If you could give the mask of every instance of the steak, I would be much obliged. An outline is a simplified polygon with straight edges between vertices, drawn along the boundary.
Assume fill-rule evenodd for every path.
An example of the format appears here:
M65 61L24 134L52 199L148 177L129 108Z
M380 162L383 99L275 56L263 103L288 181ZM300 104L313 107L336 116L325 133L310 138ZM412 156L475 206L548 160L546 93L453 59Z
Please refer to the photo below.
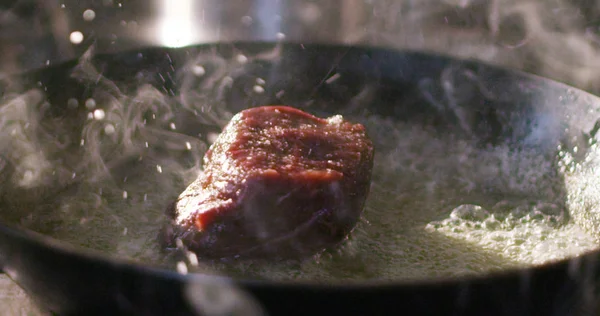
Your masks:
M339 114L323 120L295 108L284 106L263 106L245 110L235 115L206 153L204 159L204 171L178 198L169 208L167 212L172 221L165 231L167 246L172 248L179 240L190 250L205 258L249 257L260 258L298 258L312 255L342 242L352 230L359 218L369 191L374 152L372 144L363 126L345 121Z

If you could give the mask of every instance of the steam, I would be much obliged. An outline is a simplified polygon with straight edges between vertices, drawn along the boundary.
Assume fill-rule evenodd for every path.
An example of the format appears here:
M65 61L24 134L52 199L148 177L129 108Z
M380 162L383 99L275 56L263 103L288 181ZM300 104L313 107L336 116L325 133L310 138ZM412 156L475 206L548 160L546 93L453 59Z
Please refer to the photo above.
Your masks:
M84 99L71 99L65 104L48 104L43 87L5 97L0 112L0 145L14 169L12 182L18 194L7 198L10 204L29 197L36 206L19 219L21 224L70 242L128 257L158 262L154 241L148 239L161 225L166 201L174 199L201 171L201 158L218 130L233 116L225 106L227 95L241 77L247 75L247 66L265 61L276 62L281 50L281 46L253 56L239 51L229 58L210 51L193 57L175 74L180 92L177 96L148 84L141 84L131 89L105 78L92 62L92 49L83 55L71 76L94 90ZM565 0L543 1L408 0L404 1L373 1L372 15L365 30L359 35L364 41L404 48L432 50L462 57L474 57L493 63L531 71L593 91L600 81L599 37L594 29L587 26L578 5ZM469 192L482 184L501 190L544 195L553 191L552 185L541 181L555 168L547 160L532 153L517 155L505 148L483 151L453 140L452 147L432 141L454 155L437 161L440 170L452 162L463 177L458 177L462 190ZM381 165L399 172L381 172L378 192L383 195L389 193L383 184L396 188L414 185L412 180L399 174L416 174L430 167L421 159L425 154L435 158L436 147L415 148L416 140L404 138L408 134L427 142L434 137L415 127L399 125L381 118L366 122L382 147L391 148L389 155L379 158ZM494 98L490 91L478 84L477 73L448 67L438 82L421 81L421 92L439 111L452 111L465 132L473 133L470 115L460 107L465 87L475 87L487 97ZM348 113L369 101L377 90L368 84L351 99ZM181 273L198 270L198 259L190 253L184 253L183 264L176 265ZM210 126L200 136L184 133L186 118L192 117L194 124ZM423 199L436 192L437 179L430 179L424 183ZM263 94L266 78L256 78L250 93ZM323 79L322 85L334 85L343 80L339 73L332 73ZM400 253L398 248L389 248L389 253ZM468 170L460 169L467 163L473 168ZM276 93L279 98L287 92L283 90ZM60 115L52 114L57 109L63 109ZM84 232L92 237L81 240ZM402 140L408 149L399 148ZM348 253L357 250L349 246ZM405 160L397 160L401 153ZM385 143L391 139L397 143Z
M225 108L224 99L234 80L246 73L244 68L248 63L276 58L281 47L277 46L273 49L250 57L239 53L229 60L215 53L203 54L191 59L175 75L180 85L179 94L167 93L142 80L133 87L109 80L92 62L93 47L85 53L69 75L90 91L81 100L72 95L64 104L50 104L46 97L46 87L41 85L21 94L8 95L0 111L0 144L12 169L11 185L4 188L4 202L7 207L0 215L4 219L68 242L138 260L147 260L156 264L173 264L159 252L156 237L165 219L165 209L201 171L201 162L208 145L214 141L218 131L233 115ZM180 247L182 258L176 265L182 273L202 270L195 255ZM200 126L200 134L188 133Z
M322 280L373 278L417 278L426 276L433 271L438 274L456 274L541 262L547 260L526 252L531 243L515 248L520 238L531 232L523 226L523 234L514 237L512 227L524 224L546 225L540 229L540 237L552 241L558 238L567 239L571 230L554 230L551 220L567 226L565 215L540 214L553 208L563 209L555 188L555 167L552 161L534 151L516 152L507 147L478 148L451 135L441 138L422 126L400 123L391 118L372 116L363 120L378 149L371 199L361 225L347 247L332 255L327 254L315 261L302 264L300 268L286 265L258 266L211 264L203 262L180 243L171 257L166 257L159 251L156 236L165 220L165 209L201 171L201 159L216 133L233 115L229 111L238 104L228 104L232 87L266 85L269 78L253 78L252 67L263 62L277 62L281 47L276 44L273 49L252 56L239 51L226 58L214 52L206 52L192 58L174 75L181 89L177 96L142 81L132 86L108 80L93 63L91 50L80 59L70 76L92 90L83 99L69 98L66 104L49 104L45 99L44 87L11 97L3 108L3 148L13 149L15 170L14 186L23 191L7 198L15 203L31 196L32 189L40 194L34 196L30 213L21 215L18 219L22 225L72 243L125 257L175 268L180 273L225 271L234 275L270 278L318 278ZM552 208L531 209L530 215L510 218L509 225L493 233L504 238L504 244L483 237L488 231L476 231L469 235L469 242L485 241L484 248L503 253L505 247L511 249L504 259L491 256L470 245L452 244L453 254L442 251L448 241L443 235L459 240L464 236L455 233L456 220L434 222L451 211L442 204L462 196L474 198L477 203L486 198L477 190L552 203ZM437 81L421 81L421 94L445 116L454 115L462 129L469 134L476 133L470 113L461 106L475 90L487 98L496 99L494 92L481 84L477 74L467 69L449 67ZM356 110L374 98L368 84L350 97L350 109ZM399 221L399 213L411 214L399 234L385 225ZM322 80L325 85L339 85L345 75L330 73ZM353 267L341 269L335 263L341 261L372 267L361 271L352 271ZM597 245L584 238L578 239L584 251ZM199 135L187 133L189 126L203 126ZM264 90L252 88L245 93L260 95ZM364 248L377 255L363 259ZM407 252L416 242L421 246L412 253ZM529 223L527 216L543 219ZM559 256L570 255L558 247ZM529 207L524 201L516 210ZM405 205L406 211L400 212L397 205ZM425 230L428 223L438 228ZM296 276L290 276L288 271L298 271ZM464 269L467 260L472 269ZM385 236L379 241L372 236ZM328 77L337 79L327 83Z
M207 135L188 135L179 131L178 123L182 117L198 117L199 121L210 122L218 128L218 122L224 122L225 112L207 111L204 102L183 104L151 85L142 83L131 90L123 91L121 86L104 77L91 61L92 50L80 59L70 75L84 86L93 87L86 99L70 98L66 104L51 104L46 100L45 87L34 88L22 94L8 96L0 110L0 144L12 168L12 184L3 189L5 208L1 215L4 219L53 236L71 243L118 254L124 257L153 258L154 262L160 263L155 236L159 230L168 201L173 200L185 186L196 178L201 169L201 160L208 146Z
M252 56L248 56L241 52L228 59L215 53L201 53L189 62L183 69L179 76L181 81L180 94L179 98L183 107L197 115L201 123L224 126L234 114L226 111L223 102L227 91L231 88L234 82L241 76L247 73L246 65L262 61L275 61L281 52L281 45L277 45L271 50L267 50ZM264 80L258 77L257 82L264 84ZM262 88L259 84L258 87Z
M529 71L577 86L595 92L599 92L600 75L598 70L600 66L600 33L597 26L592 26L598 15L598 5L588 1L553 0L549 1L531 0L494 0L490 1L472 0L453 0L397 1L383 0L373 2L374 10L366 33L362 36L366 41L395 47L430 50L459 57L480 59L491 63Z
M10 148L10 150L5 152L10 153L8 159L15 165L14 180L21 187L29 188L35 186L44 179L51 165L41 148L40 144L33 133L38 127L40 115L42 115L43 107L40 112L36 106L42 104L44 97L43 93L37 90L31 90L21 95L15 96L10 96L4 106L0 107L0 130L4 131L0 137L0 144L1 148ZM60 148L61 143L57 142L54 143Z
M201 172L201 158L216 134L191 135L181 132L181 117L194 117L197 123L217 128L228 122L232 115L223 105L228 91L245 71L244 66L259 61L274 61L280 52L278 46L273 50L253 57L240 53L229 59L212 52L195 56L177 75L181 92L174 97L148 84L143 84L130 91L104 77L91 61L92 50L85 54L73 72L73 77L94 89L89 98L68 100L68 104L48 104L43 87L16 94L5 95L0 108L0 147L13 169L10 190L5 202L18 206L24 200L30 200L32 208L14 208L28 213L15 216L20 224L72 243L147 262L166 264L157 254L154 236L162 224L165 201L171 200ZM433 221L426 226L430 235L416 244L412 238L403 237L413 224L408 217L402 233L388 231L389 245L369 237L380 228L398 220L398 214L381 214L413 198L434 199L440 176L458 183L468 193L483 183L501 190L544 195L553 189L528 181L542 178L555 168L536 154L518 156L504 148L481 152L455 140L440 140L413 126L399 126L394 122L378 118L367 122L382 147L392 148L387 154L379 157L379 182L374 185L373 194L383 200L370 205L371 218L366 217L347 247L336 254L324 256L301 266L267 267L260 271L253 267L238 267L238 273L273 278L315 278L323 280L379 277L400 278L430 277L436 273L471 273L482 266L496 268L548 260L574 254L567 241L572 237L578 244L577 251L589 250L597 246L573 225L567 225L561 206L551 204L553 215L538 204L518 217L498 222L487 213L474 219L456 209L447 220ZM492 63L533 72L595 92L600 92L600 30L587 25L585 14L575 1L464 0L374 1L372 15L366 29L356 36L366 41L395 47L430 50L461 57L473 57ZM197 310L209 315L240 314L260 315L264 312L246 294L227 284L192 283L186 291L189 301ZM478 83L475 74L448 69L441 79L446 84L441 91L435 91L433 82L421 82L421 91L438 110L450 108L465 131L471 132L468 114L460 112L461 92L456 90L461 82ZM567 181L568 190L575 192L568 201L569 207L584 210L574 216L588 216L589 230L598 231L598 189L594 181L580 193L581 182L597 180L599 174L594 166ZM503 261L458 243L452 248L431 239L432 230L504 254L511 260ZM178 273L213 271L181 246L184 255L176 265ZM423 188L415 196L395 189L414 187L414 179L405 175L422 176L425 169L432 178L418 179ZM358 108L372 93L368 85L354 99L349 108ZM424 162L420 157L436 157L436 147L451 152L450 156ZM492 237L480 228L472 228L481 223L499 226ZM513 235L513 226L543 223L532 233L523 228ZM430 210L431 206L416 203L408 210ZM335 260L354 262L343 270L339 270ZM448 164L454 165L454 174L439 175L439 170L448 170ZM546 240L532 252L526 252L532 242ZM262 93L264 80L259 78L254 93ZM360 248L375 249L367 258L361 255ZM456 266L474 266L473 270L456 272ZM324 83L334 83L340 78L333 73ZM63 116L51 114L57 108L67 109ZM6 207L0 216L14 219ZM417 139L430 147L416 149ZM485 209L474 205L473 215ZM556 232L553 220L564 226ZM457 228L469 231L468 235L457 233ZM462 259L460 251L472 255ZM484 87L478 87L481 93L488 93ZM598 7L588 9L594 15Z

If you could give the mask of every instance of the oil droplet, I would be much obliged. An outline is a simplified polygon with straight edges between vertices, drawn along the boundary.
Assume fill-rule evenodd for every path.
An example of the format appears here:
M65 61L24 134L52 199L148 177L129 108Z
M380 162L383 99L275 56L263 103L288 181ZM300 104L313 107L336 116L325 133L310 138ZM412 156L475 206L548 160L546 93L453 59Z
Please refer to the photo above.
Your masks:
M199 65L195 65L192 67L192 71L194 75L199 76L203 76L205 73L205 68L203 66Z
M115 133L115 129L114 125L110 124L107 124L104 129L104 131L107 135L111 135Z
M95 108L96 107L96 103L94 99L90 98L85 101L85 105L87 109L91 110Z
M263 87L258 85L256 85L253 87L253 91L256 93L260 94L264 92L265 91Z
M96 109L93 113L93 118L97 120L103 120L105 118L105 114L104 110L100 109Z
M93 10L89 9L88 9L83 12L83 19L88 22L94 20L95 16L95 12Z
M210 144L211 142L211 144L215 142L219 136L219 134L215 133L208 133L207 135L207 139Z
M76 45L81 43L82 42L84 38L83 34L79 31L75 31L70 34L70 39L71 43L76 44Z
M198 266L198 259L195 253L191 252L189 252L188 255L188 259L191 265L194 266Z
M247 62L248 60L248 58L244 55L242 54L238 54L240 55L237 55L236 59L238 62L243 64Z
M178 273L183 274L187 274L188 272L187 266L183 261L182 263L181 261L177 263L177 269Z
M70 98L67 102L67 107L71 109L74 109L78 107L78 103L77 99L73 98Z
M325 81L326 84L330 84L334 82L340 78L342 76L338 73L335 73L334 75L329 78Z

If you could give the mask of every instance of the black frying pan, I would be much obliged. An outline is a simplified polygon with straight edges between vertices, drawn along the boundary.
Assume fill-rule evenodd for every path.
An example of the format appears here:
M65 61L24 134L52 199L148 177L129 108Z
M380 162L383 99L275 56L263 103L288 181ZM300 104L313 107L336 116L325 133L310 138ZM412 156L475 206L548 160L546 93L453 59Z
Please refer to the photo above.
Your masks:
M156 48L93 57L89 62L122 90L148 83L169 95L177 95L186 81L176 74L198 54L209 54L235 58L237 53L255 57L232 72L232 86L224 91L217 86L208 96L213 105L234 113L244 108L267 104L284 104L298 107L319 115L338 113L358 119L374 116L426 126L439 135L453 134L474 146L507 146L517 151L526 149L552 158L558 145L568 148L579 146L574 158L582 160L586 153L585 140L593 133L600 106L599 98L550 80L469 61L458 60L430 54L358 47L260 43L234 43L174 49ZM406 282L375 280L357 284L327 284L240 280L197 274L183 275L173 271L117 259L99 252L71 246L15 225L19 217L11 218L8 205L3 205L6 224L0 225L0 262L5 272L43 307L61 315L90 314L186 315L200 313L219 315L234 314L226 298L233 297L239 315L263 312L272 315L365 315L388 314L424 315L593 315L597 314L598 252L532 268L508 271L477 277ZM5 100L11 92L22 92L34 87L44 87L51 107L39 108L45 118L63 120L65 126L77 128L87 113L68 111L69 99L85 100L99 87L110 90L105 81L72 75L77 61L1 80L0 90ZM208 131L217 132L223 122L176 113L178 124L189 136ZM75 175L72 182L50 179L44 192L35 194L46 198L77 185ZM547 195L550 190L557 203L565 203L565 187L539 183L541 195ZM503 181L491 181L481 189L497 199L503 191L495 186ZM265 79L264 93L249 93L257 76ZM547 174L560 183L560 172ZM335 73L341 75L334 81L328 81Z

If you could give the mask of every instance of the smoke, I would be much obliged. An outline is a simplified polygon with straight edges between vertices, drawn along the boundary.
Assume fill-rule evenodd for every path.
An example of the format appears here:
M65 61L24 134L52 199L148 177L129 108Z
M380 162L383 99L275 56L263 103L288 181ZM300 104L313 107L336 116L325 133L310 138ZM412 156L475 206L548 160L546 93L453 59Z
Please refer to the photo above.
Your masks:
M422 50L428 50L465 58L474 58L494 64L527 71L568 83L593 92L599 92L600 71L599 30L595 24L599 11L595 1L535 0L524 1L516 0L456 0L394 1L373 1L373 13L363 38L369 42L395 47Z
M246 64L275 59L280 51L276 49L256 56L237 55L230 59L211 52L195 56L177 73L180 95L173 96L149 84L140 84L130 91L104 77L89 58L92 52L83 56L71 75L83 85L94 88L86 98L72 98L65 104L49 104L43 86L16 94L4 94L0 108L0 147L13 169L3 202L14 207L3 207L0 217L71 243L146 262L161 263L155 243L155 236L162 223L166 201L170 201L201 172L201 158L215 135L208 132L196 135L185 132L185 117L192 117L207 130L218 131L233 115L221 105L223 100L239 76L244 75ZM432 51L464 58L474 58L495 64L536 73L597 93L600 81L600 28L591 24L600 12L598 5L591 1L543 0L522 1L518 0L372 0L370 16L355 32L355 41L400 48ZM243 300L229 288L220 289L221 301L204 295L216 289L192 285L187 293L197 309L209 314L221 314L241 309L261 314L254 305ZM177 266L178 271L213 271L199 265L197 256L186 252L185 258ZM407 238L404 242L406 249L395 247L381 248L384 255L393 255L394 260L406 260L405 250L415 245ZM420 169L417 157L402 166L395 157L385 161L388 168L393 161L401 167ZM382 128L381 135L387 135L398 127L377 121L370 125ZM529 188L525 182L501 183L500 179L493 184L510 188ZM316 263L305 271L322 274L328 262ZM386 262L380 266L395 270L389 275L403 270ZM473 173L491 178L499 172L486 174L484 169ZM258 80L253 92L260 93L263 80ZM423 248L423 253L432 255L443 252ZM289 278L289 269L282 267L282 278ZM390 183L396 183L399 174L390 174ZM61 107L67 112L56 115L51 112ZM424 150L408 152L419 158ZM535 156L529 165L542 165ZM496 162L497 155L488 154L489 161ZM465 75L455 80L462 81L474 79ZM552 168L543 166L533 171L545 171ZM469 159L479 161L481 152ZM369 99L369 90L360 91ZM402 133L397 139L408 141Z
M528 71L562 81L593 92L598 92L600 27L597 22L600 15L600 4L591 0L351 0L340 5L305 0L292 2L282 1L259 10L262 2L244 1L234 2L226 7L228 17L218 24L223 8L219 1L207 1L193 7L199 17L206 18L207 26L190 22L193 27L206 27L210 41L238 33L246 35L247 29L272 27L299 22L308 31L306 38L321 37L346 42L382 45L400 48L427 50L468 58L475 58L496 64ZM86 45L72 45L68 40L70 31L82 31L88 44L96 39L107 42L109 51L120 45L127 46L128 37L141 37L149 15L154 14L157 18L169 12L150 12L151 8L145 1L130 1L125 8L118 7L118 1L68 1L64 7L55 1L22 1L0 16L0 23L11 32L27 29L29 38L18 36L16 43L3 43L3 68L14 68L19 58L26 57L25 66L42 65L51 58L77 55ZM19 41L28 41L45 30L51 30L56 46L55 52L46 45L32 49L18 48ZM96 18L91 21L82 18L83 11L90 9L96 10ZM34 18L22 14L28 6L33 6ZM280 17L276 15L283 7L292 11ZM291 28L288 38L293 39L297 31ZM273 35L282 30L269 30ZM135 32L130 28L132 24L136 25ZM34 26L31 30L25 26L30 24ZM334 37L341 33L343 38ZM184 35L172 34L176 37Z
M0 110L0 147L10 154L6 157L13 167L12 182L17 194L7 196L8 203L19 204L26 196L33 205L28 214L20 214L20 224L74 243L127 256L158 261L151 237L159 229L166 202L172 199L201 172L201 159L215 134L233 115L224 105L226 97L238 79L247 77L247 65L276 60L281 48L277 46L272 50L253 55L235 54L226 57L209 51L192 57L175 75L180 94L161 90L142 80L132 90L107 79L91 60L92 50L85 53L73 70L72 77L91 90L85 98L71 98L64 104L49 104L43 86L22 93L5 95ZM600 78L597 28L588 23L600 10L587 1L449 0L396 1L367 1L369 17L353 33L354 40L378 45L437 52L465 58L476 58L491 63L541 74L595 92ZM477 78L468 72L458 77L453 69L448 69L441 79L450 83L443 95L454 96L461 82L476 83ZM263 94L266 78L253 78L248 94ZM357 105L372 98L368 85L353 98ZM187 126L190 116L201 127L201 133L188 133ZM310 23L327 17L311 4ZM469 130L468 116L455 107L462 128ZM429 93L431 104L437 102L427 82L423 82L423 94ZM339 79L339 74L331 74L322 84L330 84ZM461 99L451 98L451 106L460 103ZM57 107L65 110L56 115ZM83 233L90 237L82 240Z
M140 82L133 85L121 85L106 78L92 61L90 51L82 57L73 69L63 68L83 87L88 87L86 96L68 95L65 103L45 91L49 88L40 84L23 93L6 95L0 108L0 147L10 165L10 184L3 188L3 208L0 216L6 221L16 223L74 244L118 254L124 257L152 258L159 263L156 239L168 201L173 201L185 186L196 178L201 169L201 160L208 146L207 135L185 134L180 123L184 117L195 117L216 129L229 113L207 110L207 104L198 99L187 98L185 103L148 83ZM219 67L213 72L218 76L224 76ZM203 75L210 79L213 71ZM185 66L180 72L189 71Z
M176 95L152 84L154 77L166 75L158 73L139 75L125 84L107 78L93 60L94 46L82 55L75 67L57 69L76 81L75 86L87 87L83 96L61 83L51 82L46 86L41 82L24 92L6 95L0 108L0 147L10 165L10 184L3 188L1 218L70 243L119 255L160 264L168 260L160 251L157 236L164 221L166 207L200 174L203 155L222 127L232 116L225 99L234 82L246 74L247 65L277 58L281 47L277 45L271 50L247 56L240 53L231 57L225 57L213 52L202 53L192 57L173 74L178 87ZM186 252L185 260L192 268L199 269L197 260L187 260L191 254ZM27 85L11 77L11 85L22 87Z

